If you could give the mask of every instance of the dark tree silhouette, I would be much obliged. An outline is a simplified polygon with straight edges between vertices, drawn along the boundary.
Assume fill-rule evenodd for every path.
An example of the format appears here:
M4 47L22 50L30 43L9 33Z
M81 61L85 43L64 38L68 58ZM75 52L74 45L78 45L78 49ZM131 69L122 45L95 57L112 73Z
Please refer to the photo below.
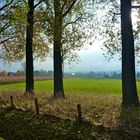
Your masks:
M139 105L139 101L138 98L136 85L135 70L135 62L134 45L134 39L132 26L131 11L131 0L121 0L121 25L122 43L122 94L123 96L122 101L122 105L125 106L125 107L134 105L137 106Z
M72 9L75 5L77 1L78 0L64 1L63 2L60 0L54 0L54 10L53 33L53 51L54 57L53 55L54 63L54 97L56 98L60 97L63 98L65 97L64 93L63 82L63 72L62 68L64 56L63 52L62 41L63 37L64 29L67 25L76 23L76 22L82 18L82 16L75 17L74 21L69 21L68 23L64 23L66 22L65 19L66 19L68 14L70 14ZM78 4L77 2L77 6L78 8ZM79 12L77 9L77 13ZM80 0L79 3L80 5Z
M60 0L54 0L54 8L55 12L54 27L54 42L53 46L54 48L53 47L54 54L53 52L54 56L54 97L64 97L63 80L62 63L61 48L62 50L62 26L63 18L62 13Z
M26 37L26 94L34 94L34 77L33 70L34 72L33 63L33 54L32 50L33 42L33 29L34 21L33 23L34 18L33 20L34 10L34 0L28 0L29 12L28 10L27 18L27 22Z

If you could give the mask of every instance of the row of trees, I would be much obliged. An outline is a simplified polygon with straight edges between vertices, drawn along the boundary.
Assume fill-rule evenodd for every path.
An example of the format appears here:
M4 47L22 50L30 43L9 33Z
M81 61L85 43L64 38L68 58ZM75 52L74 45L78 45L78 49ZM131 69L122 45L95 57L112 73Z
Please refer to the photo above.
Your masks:
M70 58L71 62L75 57L74 50L80 49L82 45L85 40L90 43L94 41L89 42L88 38L93 39L93 33L90 24L95 21L92 21L94 9L94 4L98 4L100 6L101 3L118 3L117 0L96 1L72 0L32 0L25 1L9 0L10 1L3 0L3 4L0 8L0 19L1 17L0 25L1 43L1 47L3 51L3 54L1 54L1 58L9 61L14 60L19 60L24 58L24 50L26 50L26 94L34 94L33 65L33 61L35 56L44 59L48 53L51 48L47 46L53 45L54 74L54 98L65 97L64 93L63 82L63 66L65 58ZM136 86L135 69L134 39L132 26L131 13L132 8L139 8L139 6L132 6L132 0L120 0L121 9L119 13L113 13L116 14L121 14L121 28L122 50L122 88L123 98L122 105L126 106L135 105L137 106L139 103Z

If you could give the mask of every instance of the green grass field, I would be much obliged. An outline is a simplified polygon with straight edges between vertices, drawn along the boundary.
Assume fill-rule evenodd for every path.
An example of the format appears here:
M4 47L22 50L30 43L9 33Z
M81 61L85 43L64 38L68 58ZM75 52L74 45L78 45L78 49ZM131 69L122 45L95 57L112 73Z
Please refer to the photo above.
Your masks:
M121 92L121 82L120 80L108 79L65 79L64 82L64 86L66 94L68 92L75 92L88 93L99 93L116 94L120 94ZM40 90L47 91L51 92L53 89L53 81L51 80L47 80L49 81L35 81L35 90ZM16 90L20 89L24 90L25 88L25 83L16 83L14 84L0 85L0 89L18 89Z
M115 94L120 95L121 93L121 80L111 79L65 79L64 82L64 88L66 93L69 92L74 93L79 93L80 91L81 95L83 92L84 94L89 93L96 93ZM49 80L45 81L35 81L35 91L41 91L52 92L53 88L53 82L52 80ZM12 84L0 85L0 90L13 90L11 89L18 90L23 90L24 92L25 87L25 83L16 83ZM140 95L140 83L138 82L137 81L138 92Z

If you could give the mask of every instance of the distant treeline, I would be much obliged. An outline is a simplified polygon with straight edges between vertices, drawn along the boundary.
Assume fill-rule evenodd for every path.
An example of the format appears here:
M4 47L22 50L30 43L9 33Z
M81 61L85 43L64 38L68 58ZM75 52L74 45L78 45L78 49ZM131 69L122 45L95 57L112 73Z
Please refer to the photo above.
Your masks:
M16 71L18 72L8 72L4 71L0 72L0 76L25 76L25 71L19 70ZM48 77L52 77L53 75L53 71L49 71L39 70L35 70L34 72L34 76L38 76L45 77L43 76Z
M89 72L80 72L68 73L64 73L64 77L68 77L81 78L110 78L117 79L121 79L121 74L122 76L121 72L114 72L116 71L112 72L95 72L91 71ZM137 72L136 74L136 78L139 79L140 79L140 72Z
M108 78L121 79L121 73L119 72L96 72L90 71L88 72L66 72L62 75L66 78ZM37 70L34 71L34 76L45 77L53 77L53 71ZM10 72L2 71L0 72L0 76L25 76L25 71L19 70L16 72ZM137 72L136 75L136 77L140 79L140 72Z
M91 71L89 72L80 72L68 73L64 73L64 76L67 77L84 78L111 78L120 79L121 77L121 73L113 72L95 72Z

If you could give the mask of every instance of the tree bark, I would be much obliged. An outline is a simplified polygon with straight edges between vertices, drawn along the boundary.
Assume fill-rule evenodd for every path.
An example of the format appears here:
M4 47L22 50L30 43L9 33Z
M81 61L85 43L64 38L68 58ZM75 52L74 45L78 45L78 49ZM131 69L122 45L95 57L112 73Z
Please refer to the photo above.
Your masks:
M122 43L122 97L122 105L126 107L134 105L134 106L138 106L139 105L139 101L138 99L136 83L135 70L135 61L134 44L134 39L132 26L131 11L131 0L121 0L121 25Z
M62 13L61 9L60 0L54 0L54 8L55 12L54 27L54 40L53 49L54 57L53 55L54 61L54 97L56 98L60 97L64 98L64 94L63 81L62 63L63 62L62 59L62 52L61 54L62 46L62 26L63 20Z
M34 0L28 0L29 11L28 12L27 17L27 21L26 36L26 94L34 94L34 75L33 60L33 53L32 49L33 41L33 24L34 26L33 22L34 18L33 20L34 8Z

